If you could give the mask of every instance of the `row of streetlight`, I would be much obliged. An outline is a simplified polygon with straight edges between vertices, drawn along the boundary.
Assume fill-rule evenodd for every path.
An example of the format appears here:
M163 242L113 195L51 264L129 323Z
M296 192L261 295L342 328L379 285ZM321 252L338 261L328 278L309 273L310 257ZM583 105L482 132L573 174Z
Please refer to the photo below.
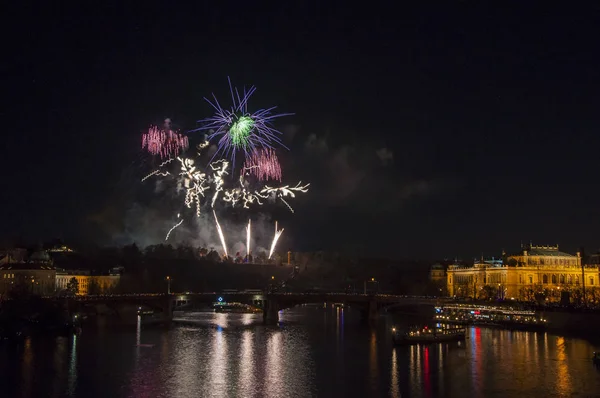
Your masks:
M171 282L172 280L170 276L166 276L167 286L167 293L170 294L171 294ZM364 283L364 294L367 294L367 280L365 280ZM372 277L369 282L374 283L380 283L373 277ZM271 280L275 280L275 276L271 276ZM32 280L32 284L34 282L33 278Z
M171 294L171 282L172 280L170 276L166 276L167 286L167 293L170 294ZM271 280L275 280L275 276L271 276ZM32 280L32 284L34 282L33 278Z

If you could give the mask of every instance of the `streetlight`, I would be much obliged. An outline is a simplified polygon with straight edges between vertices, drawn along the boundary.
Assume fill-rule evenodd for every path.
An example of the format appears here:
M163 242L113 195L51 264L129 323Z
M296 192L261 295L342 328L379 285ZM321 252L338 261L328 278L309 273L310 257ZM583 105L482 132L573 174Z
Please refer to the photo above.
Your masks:
M166 279L167 280L168 292L169 296L171 293L171 280L170 276L167 276Z
M273 280L276 278L273 276L270 278Z

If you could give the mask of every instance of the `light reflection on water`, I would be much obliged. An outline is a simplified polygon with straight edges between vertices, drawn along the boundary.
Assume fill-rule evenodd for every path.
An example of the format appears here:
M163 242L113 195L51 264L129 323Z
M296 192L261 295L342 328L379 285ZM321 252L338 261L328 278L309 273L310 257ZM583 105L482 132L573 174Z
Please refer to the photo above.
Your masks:
M281 326L263 326L261 314L233 314L193 313L181 315L178 323L170 329L144 327L140 321L133 331L106 330L98 332L88 329L80 336L52 339L27 339L18 346L0 345L0 395L8 397L68 396L103 397L275 397L298 396L487 397L521 397L597 396L600 386L600 373L591 365L590 354L598 348L586 341L543 333L514 332L490 329L471 329L465 343L424 346L393 347L389 333L391 325L399 322L384 317L376 328L361 324L359 313L350 309L319 306L299 308L281 313Z
M256 373L258 365L255 360L256 356L254 349L253 333L249 330L245 330L242 334L241 348L240 351L239 374L237 387L242 396L254 396L257 390L256 381Z
M220 323L217 329L211 332L212 335L210 339L212 343L209 351L210 353L208 370L209 368L208 388L212 396L227 396L227 377L229 373L229 367L233 364L232 361L227 360L228 349L227 344L227 340L224 336L221 324ZM226 314L218 314L222 316ZM218 319L220 322L222 319Z
M76 390L77 380L77 340L78 336L74 333L71 338L71 344L70 351L71 349L70 357L68 379L68 384L67 395L74 395Z

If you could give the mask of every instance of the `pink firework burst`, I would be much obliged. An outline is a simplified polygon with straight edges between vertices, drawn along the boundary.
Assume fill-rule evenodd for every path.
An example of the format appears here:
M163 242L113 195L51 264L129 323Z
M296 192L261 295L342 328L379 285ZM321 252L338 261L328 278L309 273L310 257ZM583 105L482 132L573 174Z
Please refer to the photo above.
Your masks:
M274 150L272 149L260 149L252 152L251 156L248 157L244 165L244 169L253 174L261 181L267 180L269 179L281 181L282 179L282 172L280 164Z
M148 130L148 132L142 135L142 149L146 149L151 154L160 156L161 159L177 157L179 153L184 151L188 148L189 144L187 136L177 133L170 129L167 130L161 129L156 126L151 126Z

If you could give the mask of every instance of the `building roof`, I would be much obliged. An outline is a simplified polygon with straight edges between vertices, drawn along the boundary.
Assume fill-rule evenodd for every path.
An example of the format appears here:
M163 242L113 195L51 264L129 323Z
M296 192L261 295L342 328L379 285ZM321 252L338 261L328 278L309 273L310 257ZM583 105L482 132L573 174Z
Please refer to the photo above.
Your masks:
M441 264L437 263L431 266L432 271L433 270L443 270L446 268Z
M528 256L537 256L560 257L575 257L574 255L560 251L558 245L554 246L537 246L531 245L524 247L516 256L523 256L526 250Z
M48 264L42 263L10 263L8 264L4 264L0 266L0 271L17 270L35 270L37 271L42 270L51 271L55 271L54 267Z
M74 269L69 269L57 268L57 274L64 275L70 275L85 276L89 276L92 274L90 270Z

